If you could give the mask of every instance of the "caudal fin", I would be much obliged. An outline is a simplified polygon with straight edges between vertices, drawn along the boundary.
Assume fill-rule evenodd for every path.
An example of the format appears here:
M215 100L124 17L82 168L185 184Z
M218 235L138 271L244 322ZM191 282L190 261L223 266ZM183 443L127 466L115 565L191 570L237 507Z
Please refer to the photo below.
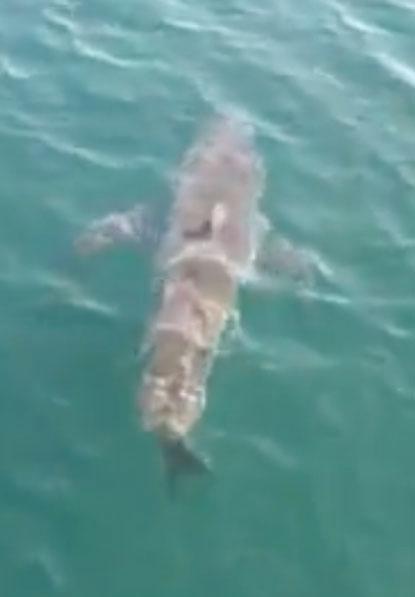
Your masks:
M170 489L174 490L178 478L182 476L193 475L202 475L211 472L207 460L200 455L194 452L183 438L172 440L163 440L161 446Z

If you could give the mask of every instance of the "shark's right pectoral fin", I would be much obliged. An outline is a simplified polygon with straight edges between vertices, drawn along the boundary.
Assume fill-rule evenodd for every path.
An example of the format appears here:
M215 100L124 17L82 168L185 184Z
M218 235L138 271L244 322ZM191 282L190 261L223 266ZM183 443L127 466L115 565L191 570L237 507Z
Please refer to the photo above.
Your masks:
M310 289L314 286L316 274L319 274L327 279L331 277L332 272L317 253L308 249L293 245L288 239L281 237L271 231L266 234L260 245L259 250L256 256L255 267L260 275L275 277L283 277L297 282L306 289Z
M129 210L121 212L112 212L99 219L93 221L78 237L75 242L75 247L78 253L85 255L97 253L108 248L122 243L135 244L140 243L151 236L151 229L147 212L145 206L138 205Z

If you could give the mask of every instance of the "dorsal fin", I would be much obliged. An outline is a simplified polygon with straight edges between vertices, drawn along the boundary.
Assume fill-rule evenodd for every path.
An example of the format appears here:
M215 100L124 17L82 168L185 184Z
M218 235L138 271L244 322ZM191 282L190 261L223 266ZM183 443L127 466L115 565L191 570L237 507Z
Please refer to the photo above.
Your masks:
M212 212L212 230L214 235L215 235L222 230L227 220L228 216L228 212L224 204L220 202L214 205Z

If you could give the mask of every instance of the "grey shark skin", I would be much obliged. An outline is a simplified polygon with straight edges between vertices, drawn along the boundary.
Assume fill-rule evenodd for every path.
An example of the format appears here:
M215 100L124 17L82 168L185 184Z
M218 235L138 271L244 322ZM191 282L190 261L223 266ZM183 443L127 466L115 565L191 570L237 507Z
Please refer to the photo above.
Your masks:
M206 383L221 334L235 308L240 272L248 266L255 253L255 235L253 227L263 180L263 170L248 133L239 123L226 118L215 120L187 154L178 177L176 195L168 229L161 251L164 275L161 303L152 325L151 353L139 397L144 427L157 435L160 440L170 474L185 472L200 472L206 469L206 463L191 452L187 444L189 434L199 419L205 407Z
M216 348L226 324L235 311L241 275L256 257L258 239L259 201L263 189L264 173L262 163L255 149L250 129L236 119L220 116L212 120L186 154L176 180L175 197L166 232L162 240L157 259L161 274L160 301L151 324L147 361L137 399L144 428L158 437L169 477L173 478L182 473L198 473L208 470L207 463L190 449L188 442L189 436L202 415L206 401L206 383L213 364ZM77 246L81 254L94 253L120 240L129 242L149 238L148 221L142 207L138 206L129 211L113 213L93 223L79 239Z

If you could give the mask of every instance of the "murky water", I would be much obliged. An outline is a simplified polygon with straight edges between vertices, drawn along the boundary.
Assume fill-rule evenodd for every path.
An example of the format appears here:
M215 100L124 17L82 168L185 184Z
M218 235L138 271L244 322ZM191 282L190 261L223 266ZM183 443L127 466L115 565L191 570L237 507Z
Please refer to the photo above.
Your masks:
M414 103L415 8L409 0L361 3L354 0L229 2L139 1L4 0L0 7L0 378L0 586L3 597L191 595L386 597L411 597L415 583L415 538L413 454L415 443L414 357L415 353L415 144ZM306 294L288 279L271 285L246 284L240 296L240 330L225 336L209 385L209 406L193 440L212 459L214 478L185 485L176 500L169 500L156 446L142 430L135 409L135 389L141 373L140 351L155 302L153 245L136 252L123 248L84 260L73 254L73 240L91 219L141 203L152 208L161 227L173 200L171 181L183 155L206 117L224 107L250 119L268 175L261 206L274 227L287 240L316 254L323 267Z

